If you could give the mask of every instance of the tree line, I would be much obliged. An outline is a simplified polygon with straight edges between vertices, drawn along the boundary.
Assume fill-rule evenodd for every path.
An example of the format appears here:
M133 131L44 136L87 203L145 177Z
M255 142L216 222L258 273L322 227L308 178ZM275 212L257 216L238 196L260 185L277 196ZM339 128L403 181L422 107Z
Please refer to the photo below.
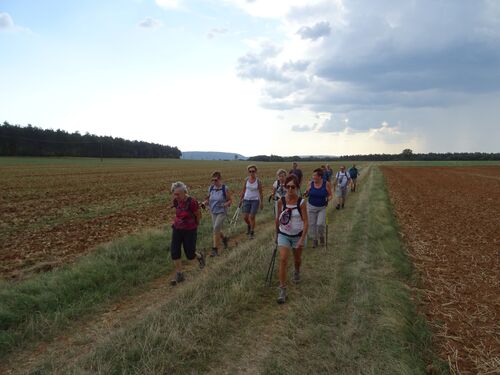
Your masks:
M406 149L398 154L376 154L360 155L362 154L325 157L310 156L306 157L294 156L289 156L285 157L276 155L259 155L248 158L252 161L277 162L308 161L382 161L472 161L495 160L500 160L500 153L486 153L476 152L470 153L464 152L456 153L413 153L411 149Z
M44 129L30 125L23 127L16 125L12 125L5 121L0 127L0 156L54 156L124 158L180 158L182 152L176 147L140 141L133 141L107 136L99 136L87 133L83 135L78 132L71 133L61 130Z

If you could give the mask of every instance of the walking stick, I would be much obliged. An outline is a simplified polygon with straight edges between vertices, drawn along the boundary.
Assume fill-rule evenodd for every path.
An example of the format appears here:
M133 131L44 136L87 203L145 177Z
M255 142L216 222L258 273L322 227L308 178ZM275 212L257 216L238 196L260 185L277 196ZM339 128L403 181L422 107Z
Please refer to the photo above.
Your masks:
M328 242L328 223L329 225L328 218L328 204L325 213L325 219L326 223L325 230L325 250L327 250Z
M278 248L277 242L273 251L272 256L268 269L265 281L265 285L269 287L270 286L271 286L274 269L275 261Z
M241 208L242 202L241 200L230 222L230 226L231 225L234 227L238 220Z

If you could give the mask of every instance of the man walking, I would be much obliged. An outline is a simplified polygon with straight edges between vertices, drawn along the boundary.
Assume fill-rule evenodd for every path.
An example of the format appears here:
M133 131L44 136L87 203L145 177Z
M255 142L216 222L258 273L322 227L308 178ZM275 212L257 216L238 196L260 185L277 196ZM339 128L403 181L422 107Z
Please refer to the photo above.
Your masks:
M354 164L353 165L349 170L348 172L350 176L351 180L351 192L355 192L356 188L356 181L359 174L358 170Z
M351 179L351 178L348 172L347 173L343 164L337 173L335 177L335 184L334 182L335 190L335 194L338 199L336 207L337 210L344 207L346 194L347 194L347 187Z

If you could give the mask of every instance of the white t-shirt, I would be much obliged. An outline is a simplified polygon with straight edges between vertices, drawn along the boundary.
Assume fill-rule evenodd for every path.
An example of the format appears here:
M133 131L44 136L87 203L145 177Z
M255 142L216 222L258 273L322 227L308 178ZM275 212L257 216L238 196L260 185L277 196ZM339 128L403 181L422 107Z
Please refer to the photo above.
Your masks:
M297 208L297 204L292 205L288 204L285 207L291 209L291 216L289 221L285 224L282 223L282 217L287 214L285 208L280 215L279 222L279 230L281 233L293 236L298 234L303 231L304 227L304 223L301 216L300 212ZM300 204L301 208L305 201L305 200L301 200Z
M337 179L337 185L341 187L341 188L345 188L347 185L350 178L350 176L348 172L344 172L338 171L335 178Z
M259 181L257 178L252 184L247 178L246 183L246 188L244 196L244 200L260 200L259 185Z

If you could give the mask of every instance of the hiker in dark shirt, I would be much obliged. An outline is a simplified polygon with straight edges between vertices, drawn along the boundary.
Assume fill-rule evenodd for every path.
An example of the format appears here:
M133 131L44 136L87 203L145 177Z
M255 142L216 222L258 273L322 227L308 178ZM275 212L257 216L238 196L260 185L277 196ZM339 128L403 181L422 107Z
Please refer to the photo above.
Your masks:
M351 178L351 192L355 192L356 188L356 181L359 174L359 171L355 166L353 163L353 165L349 170L349 174Z
M303 175L302 171L298 167L298 166L297 162L293 162L292 167L292 168L289 172L289 174L292 174L296 176L298 180L299 196L301 196L301 192L300 187L302 181Z

